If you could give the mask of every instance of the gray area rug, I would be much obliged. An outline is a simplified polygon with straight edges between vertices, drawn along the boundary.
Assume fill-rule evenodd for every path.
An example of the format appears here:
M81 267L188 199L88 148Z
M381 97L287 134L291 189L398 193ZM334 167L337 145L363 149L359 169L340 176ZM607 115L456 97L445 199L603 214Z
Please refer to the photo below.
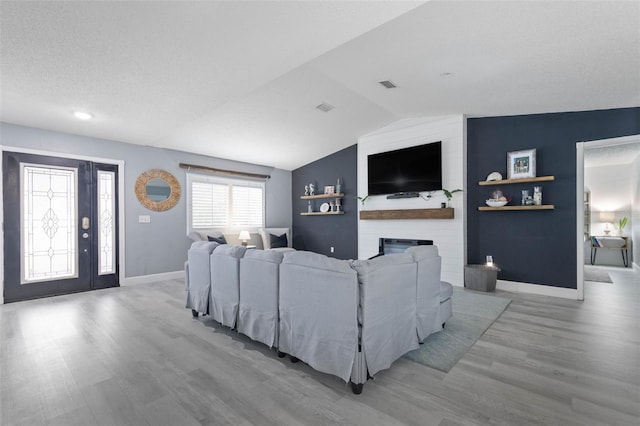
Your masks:
M458 287L454 287L453 300L453 315L446 324L445 329L428 337L420 348L403 356L419 363L442 371L447 372L455 365L490 326L504 311L511 302L510 299L485 295L471 291L466 291Z
M584 281L601 282L608 283L612 283L611 279L608 272L606 270L600 269L591 265L584 265Z

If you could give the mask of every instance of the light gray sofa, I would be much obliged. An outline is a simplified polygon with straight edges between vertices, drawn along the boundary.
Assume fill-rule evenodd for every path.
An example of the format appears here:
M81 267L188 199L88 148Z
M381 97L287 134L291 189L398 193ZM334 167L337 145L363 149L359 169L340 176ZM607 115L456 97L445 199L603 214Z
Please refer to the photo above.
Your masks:
M440 280L441 272L441 258L438 253L437 247L433 245L409 247L404 253L410 254L417 264L416 314L418 338L421 342L431 334L442 330L444 324L452 315L452 302L453 288L451 284Z
M209 254L209 270L201 265L210 246L193 245L187 264L187 308L196 306L199 313L210 313L213 319L271 347L277 347L279 355L289 354L294 362L300 359L319 371L335 375L350 383L354 393L360 393L367 378L388 367L402 355L416 348L429 335L440 330L451 315L452 284L440 282L440 259L436 246L420 246L401 253L364 261L337 260L316 253L296 251L282 253L271 250L247 250L243 247L213 244L213 250ZM200 276L206 272L210 283L208 309L201 308L207 280Z
M280 267L283 257L282 252L271 250L248 250L240 261L240 277L239 284L240 298L238 316L238 331L243 334L270 347L278 347L279 325L278 299L279 295Z
M235 329L240 299L239 283L240 277L240 259L245 255L246 247L240 246L228 245L224 244L216 247L210 257L210 273L211 279L210 304L210 314L213 319L221 324Z
M187 254L187 261L185 264L185 281L187 297L186 303L186 307L192 310L193 317L197 317L200 314L209 314L209 308L210 292L211 286L210 279L211 275L210 268L210 258L213 251L220 244L213 242L203 241L193 242Z

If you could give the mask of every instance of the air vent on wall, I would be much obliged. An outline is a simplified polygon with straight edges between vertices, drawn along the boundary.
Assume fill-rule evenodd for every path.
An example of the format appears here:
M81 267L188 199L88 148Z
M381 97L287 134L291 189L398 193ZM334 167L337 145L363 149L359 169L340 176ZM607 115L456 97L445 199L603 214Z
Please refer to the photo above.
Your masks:
M379 84L380 84L386 88L388 89L392 89L397 87L392 81L388 80L383 80L385 81L380 81Z
M334 109L334 106L331 105L323 102L323 103L320 104L316 106L316 110L317 109L324 112L328 112L333 109Z

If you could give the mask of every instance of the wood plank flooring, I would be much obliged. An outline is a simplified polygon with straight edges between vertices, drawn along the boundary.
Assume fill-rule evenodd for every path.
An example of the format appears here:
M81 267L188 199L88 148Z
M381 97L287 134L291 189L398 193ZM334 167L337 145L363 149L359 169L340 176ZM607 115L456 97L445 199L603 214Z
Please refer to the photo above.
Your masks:
M613 283L586 283L585 302L503 292L496 294L514 299L508 308L448 374L402 359L364 386L362 395L353 395L347 385L336 377L318 373L306 365L278 358L275 352L205 318L193 319L184 306L184 283L178 280L167 281L17 303L0 306L0 425L174 425L517 425L640 425L640 273L611 267Z

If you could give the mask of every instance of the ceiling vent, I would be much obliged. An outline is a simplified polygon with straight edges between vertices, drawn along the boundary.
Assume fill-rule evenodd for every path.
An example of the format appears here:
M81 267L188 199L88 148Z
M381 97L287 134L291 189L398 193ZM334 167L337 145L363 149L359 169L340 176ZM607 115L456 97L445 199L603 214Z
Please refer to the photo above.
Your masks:
M378 82L387 89L390 89L397 88L397 87L392 81L388 80L386 80Z
M317 109L324 112L328 112L335 108L335 107L327 103L324 103L324 102L316 106L316 110Z

